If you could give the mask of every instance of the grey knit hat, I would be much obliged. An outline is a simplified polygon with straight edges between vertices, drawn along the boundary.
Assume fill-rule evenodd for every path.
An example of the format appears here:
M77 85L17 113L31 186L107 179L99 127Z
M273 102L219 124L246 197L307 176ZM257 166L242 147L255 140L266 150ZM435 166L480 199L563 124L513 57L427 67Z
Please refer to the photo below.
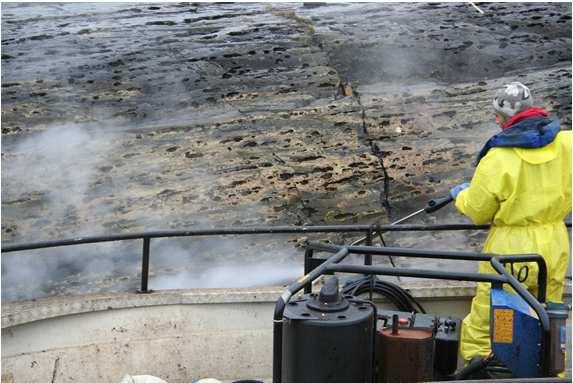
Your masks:
M533 104L532 97L529 88L519 82L512 82L504 86L506 87L497 91L493 100L493 106L495 111L508 118L526 109L530 108Z

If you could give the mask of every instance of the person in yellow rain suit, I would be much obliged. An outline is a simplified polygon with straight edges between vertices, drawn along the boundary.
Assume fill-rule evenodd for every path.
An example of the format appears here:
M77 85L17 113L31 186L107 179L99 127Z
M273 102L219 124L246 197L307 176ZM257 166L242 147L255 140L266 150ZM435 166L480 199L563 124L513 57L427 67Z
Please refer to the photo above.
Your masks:
M559 122L549 118L546 110L533 106L531 93L525 85L514 81L497 92L493 101L497 121L503 130L488 140L478 157L478 163L470 184L462 184L451 189L450 193L455 200L455 207L476 224L492 224L483 249L483 253L502 254L540 254L546 262L548 271L547 301L562 302L565 275L569 262L569 238L564 219L571 211L571 164L572 140L571 131L561 131ZM490 310L489 283L478 283L476 294L472 302L470 314L464 319L461 332L460 353L466 363L475 357L490 355ZM537 295L537 266L533 263L528 263L529 272L525 284L533 294ZM496 273L488 262L480 262L479 273ZM524 265L516 264L515 271Z

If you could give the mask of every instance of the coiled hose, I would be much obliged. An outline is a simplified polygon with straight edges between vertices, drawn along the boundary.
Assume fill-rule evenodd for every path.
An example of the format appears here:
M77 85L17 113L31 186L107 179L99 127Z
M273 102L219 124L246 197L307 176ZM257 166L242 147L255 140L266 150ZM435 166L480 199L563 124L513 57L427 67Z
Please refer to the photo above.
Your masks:
M426 312L419 302L405 290L399 286L390 282L380 280L376 277L372 278L368 276L364 276L357 279L347 281L342 290L345 295L349 295L358 296L362 294L367 293L372 289L373 292L386 298L400 311L420 313L426 314Z

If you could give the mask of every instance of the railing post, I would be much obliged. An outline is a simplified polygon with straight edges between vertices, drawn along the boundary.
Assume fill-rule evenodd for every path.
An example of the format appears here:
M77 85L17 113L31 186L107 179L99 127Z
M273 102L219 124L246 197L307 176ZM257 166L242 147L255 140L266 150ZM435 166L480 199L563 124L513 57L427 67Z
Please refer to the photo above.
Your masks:
M148 289L149 269L150 247L150 237L144 237L143 240L142 263L141 276L141 287L138 293L147 293L152 292Z
M304 258L304 275L306 275L312 271L311 268L311 260L313 257L314 250L309 248L306 248ZM309 295L312 291L312 283L309 283L305 285L304 289L304 293Z
M374 228L371 226L366 234L365 243L366 246L372 246L373 240L373 236ZM366 254L364 258L365 265L372 265L372 255L370 254Z
M367 233L365 242L366 246L372 246L373 242L373 235L374 229L371 225ZM371 301L373 300L374 280L374 275L370 275L368 276L369 282L369 300ZM368 253L365 257L364 262L366 266L368 266L372 265L372 255Z

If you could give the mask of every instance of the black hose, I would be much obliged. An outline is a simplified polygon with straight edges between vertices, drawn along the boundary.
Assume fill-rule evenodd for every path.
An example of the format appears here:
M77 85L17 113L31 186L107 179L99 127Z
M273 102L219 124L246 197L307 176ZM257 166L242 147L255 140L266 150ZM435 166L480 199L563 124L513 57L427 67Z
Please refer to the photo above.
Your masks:
M405 290L399 286L389 282L374 278L372 285L370 276L365 276L346 282L342 290L345 295L350 295L357 296L369 292L371 288L372 291L388 299L399 311L421 313L425 314L426 312L419 302L410 294Z
M473 358L467 365L457 372L452 376L452 380L464 380L482 370L486 368L488 364L493 358L493 354L489 354L491 355Z

